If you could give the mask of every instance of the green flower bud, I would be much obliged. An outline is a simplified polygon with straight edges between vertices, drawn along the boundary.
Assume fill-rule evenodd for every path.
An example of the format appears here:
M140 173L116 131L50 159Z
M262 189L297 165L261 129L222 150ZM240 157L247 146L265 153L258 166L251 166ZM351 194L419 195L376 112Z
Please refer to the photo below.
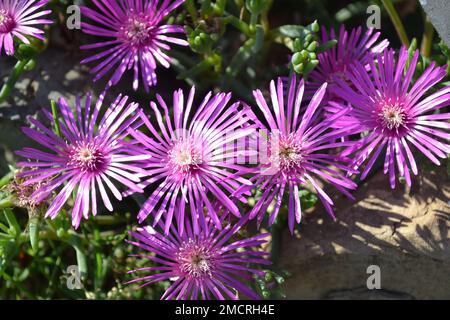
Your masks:
M304 71L306 73L308 73L312 71L319 63L319 61L317 60L311 60L308 64Z
M293 65L297 65L304 61L304 59L301 53L297 52L292 56L291 62L292 60Z
M305 50L303 50L300 52L303 58L303 61L307 60L309 56L309 52Z
M307 43L308 43L308 44L312 41L313 37L311 33L309 33L305 36L304 41L305 47Z
M58 238L63 238L65 237L67 233L66 232L63 228L59 228L56 233Z
M278 284L282 284L286 281L285 280L284 278L280 276L276 276L275 279Z
M196 46L200 46L202 43L202 38L200 36L196 36L194 39L194 43Z
M295 52L299 52L299 51L303 50L303 44L301 40L297 38L297 39L294 40L294 42L293 47Z
M273 281L273 276L272 272L268 271L270 272L266 272L265 275L265 280L266 282L270 282Z
M313 41L307 48L307 50L311 52L315 52L315 51L317 47L317 43L318 45L317 41Z
M294 65L294 71L299 74L301 74L303 72L304 68L304 64L302 63L301 63L297 65Z
M316 33L319 32L320 28L320 27L317 21L314 21L311 25L311 30Z

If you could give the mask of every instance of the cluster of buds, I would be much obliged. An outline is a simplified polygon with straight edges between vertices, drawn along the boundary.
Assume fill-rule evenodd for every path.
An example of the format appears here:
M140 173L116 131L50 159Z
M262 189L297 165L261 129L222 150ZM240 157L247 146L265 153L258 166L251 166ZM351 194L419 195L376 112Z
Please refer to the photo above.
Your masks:
M318 46L318 42L316 41L311 33L308 33L303 40L298 38L294 41L294 49L295 53L292 57L291 61L294 71L299 74L308 73L314 69L319 63L317 59L316 51Z
M327 50L334 46L337 42L337 40L333 39L324 43L319 43L317 34L320 29L320 27L316 20L314 22L305 27L297 25L288 25L280 27L276 30L282 40L282 42L290 48L293 53L291 60L291 68L298 74L307 76L319 63L318 54Z

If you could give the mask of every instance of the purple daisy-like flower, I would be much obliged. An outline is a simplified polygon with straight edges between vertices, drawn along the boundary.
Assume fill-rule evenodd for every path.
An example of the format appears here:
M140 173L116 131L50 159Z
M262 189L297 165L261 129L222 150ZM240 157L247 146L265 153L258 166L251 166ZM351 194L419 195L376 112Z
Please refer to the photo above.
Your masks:
M30 44L30 41L26 37L29 36L43 40L46 39L41 35L45 32L33 26L38 25L52 24L51 20L44 19L40 18L49 14L51 10L38 11L50 1L48 0L0 0L0 55L3 47L7 55L14 55L14 49L13 38L16 37L26 44Z
M112 70L112 75L109 81L108 86L117 84L126 70L133 69L133 89L138 90L140 75L146 91L157 83L156 71L158 62L164 67L169 68L171 59L163 50L170 50L169 43L185 46L189 45L187 41L171 35L175 33L185 33L182 26L162 24L162 22L167 15L182 4L184 0L113 0L97 1L93 1L99 11L93 10L85 6L80 7L82 13L96 24L82 22L82 31L95 36L107 38L107 40L83 46L80 49L89 49L106 48L102 52L85 59L80 63L88 63L103 60L90 71L95 75L94 81L99 80Z
M205 300L215 299L222 300L228 299L237 300L240 293L251 299L261 299L246 283L254 282L253 275L264 276L264 271L253 268L249 265L271 265L270 261L265 258L269 253L252 249L265 244L269 233L265 233L241 240L232 240L247 219L243 217L234 227L227 223L220 231L208 217L205 224L196 233L188 219L185 223L185 232L181 235L173 223L168 234L158 230L165 228L163 221L159 221L157 230L149 226L129 233L140 242L126 241L151 253L147 255L143 254L134 255L148 260L158 265L128 271L132 273L143 271L150 271L155 273L129 281L129 283L144 282L143 286L159 281L168 280L173 281L161 299L194 300L200 299ZM221 224L225 220L222 215ZM178 212L177 216L184 216ZM181 202L179 208L183 208Z
M351 32L346 31L342 24L339 33L338 39L334 30L332 28L329 35L324 27L322 27L322 38L320 42L324 43L334 39L338 40L337 45L322 53L318 54L319 65L309 74L308 88L307 96L312 95L318 90L323 83L328 82L328 90L325 98L328 100L334 97L333 91L335 86L335 78L347 80L347 72L352 63L359 62L365 65L370 57L385 50L390 43L386 40L376 43L380 36L380 32L375 32L372 28L363 33L361 26L351 30Z
M24 133L47 149L43 151L32 148L25 148L15 153L29 160L17 163L19 167L28 168L18 174L23 180L23 187L41 181L47 181L46 184L37 189L31 196L36 203L40 203L54 191L63 186L48 208L45 216L55 219L72 194L76 194L75 201L72 212L72 225L77 229L83 216L87 220L90 213L97 215L97 190L104 204L109 211L114 210L106 189L109 189L118 201L123 198L116 186L117 182L137 192L144 192L137 184L140 180L138 175L144 173L135 162L148 159L149 155L143 152L136 154L129 151L128 143L123 140L128 136L127 128L139 126L138 116L136 112L139 104L133 103L127 104L128 97L118 96L114 103L109 107L99 121L103 97L102 95L92 109L91 105L91 94L86 99L83 116L81 100L77 97L76 104L76 110L75 115L62 97L58 102L59 110L62 117L58 120L61 136L57 135L38 120L32 118L28 119L35 128L23 128ZM55 123L52 113L43 109L44 116L48 118L54 127Z
M261 90L254 91L254 97L268 124L268 138L267 147L259 150L262 165L257 174L251 178L252 186L242 186L237 193L245 192L255 187L260 190L256 204L250 213L250 218L258 217L260 223L271 204L275 204L269 219L269 225L273 224L279 212L286 189L289 191L289 209L288 224L292 233L295 222L300 223L301 217L300 189L308 183L316 190L319 198L330 215L334 217L332 207L333 201L325 192L319 182L323 181L332 185L345 195L352 197L346 189L356 189L356 184L348 178L341 171L356 172L347 165L348 159L328 152L336 148L349 145L349 142L334 142L338 139L346 136L353 130L354 126L330 131L331 124L342 116L349 112L350 108L346 108L329 118L321 121L316 121L319 108L326 91L327 83L323 84L312 98L302 117L300 109L305 88L303 78L298 85L297 77L291 77L285 109L285 97L282 79L278 79L277 86L273 80L270 85L272 108L269 108Z
M411 185L410 169L417 176L418 170L411 145L437 165L441 164L438 158L446 158L450 151L449 139L450 113L435 113L440 109L450 105L450 85L426 97L425 94L446 76L446 67L436 67L434 62L426 69L416 82L412 83L412 78L416 68L419 55L418 50L415 53L405 73L405 68L408 58L408 51L404 46L400 51L396 61L394 50L388 50L371 60L369 70L360 64L356 64L351 68L350 85L343 81L338 81L339 89L335 91L341 98L350 102L354 108L351 122L359 123L359 129L355 133L364 132L368 133L351 147L344 151L345 156L356 152L354 160L355 167L358 167L368 160L364 169L361 174L361 179L365 178L382 152L386 150L384 162L384 174L389 173L391 187L395 189L396 181L396 165L400 176L404 177L408 185Z
M148 135L138 131L129 131L133 136L152 157L143 164L147 171L148 179L139 184L142 188L158 182L157 186L138 214L139 222L143 222L149 214L154 214L156 224L163 214L167 215L165 231L168 232L175 212L177 200L184 199L178 205L189 207L194 231L199 232L199 222L204 223L203 209L206 205L209 215L219 229L221 224L214 201L217 201L238 218L240 213L236 203L228 196L242 185L250 183L243 175L253 170L238 164L238 155L245 157L250 152L245 149L245 141L240 140L254 133L258 125L254 123L255 117L248 106L241 107L240 102L229 105L231 94L219 93L215 95L208 93L201 103L196 112L191 115L196 88L192 87L185 103L183 90L174 91L173 100L173 115L170 115L167 105L160 95L156 95L161 111L155 102L149 103L156 117L157 127L153 125L144 113L140 112L141 118L145 125ZM245 203L245 198L241 196L237 199Z

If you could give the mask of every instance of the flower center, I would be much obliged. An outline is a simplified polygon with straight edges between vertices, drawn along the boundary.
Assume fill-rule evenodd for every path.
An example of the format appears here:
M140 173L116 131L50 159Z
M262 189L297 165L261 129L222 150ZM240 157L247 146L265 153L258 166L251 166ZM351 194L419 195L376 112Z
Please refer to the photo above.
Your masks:
M293 134L287 135L289 136L279 138L278 146L278 150L272 154L270 158L271 162L278 164L279 171L287 172L298 169L301 165L303 161L304 157L302 153L302 142Z
M11 31L14 27L15 23L13 17L12 19L11 15L7 13L4 9L0 9L0 33L7 33Z
M390 130L397 130L402 126L405 124L406 117L405 113L403 109L400 105L384 105L379 113L379 117L381 121L383 128L386 128Z
M197 278L206 276L211 277L212 273L215 263L215 253L211 252L209 248L191 239L184 243L183 243L178 253L178 260L180 264L180 268L182 272L189 274L192 278Z
M347 74L347 64L342 61L337 61L335 67L334 65L334 69L327 78L328 82L334 83L335 82L334 78L339 78L345 81L349 80L348 79Z
M144 46L149 44L153 38L153 34L152 31L154 26L148 18L144 15L138 15L129 18L124 25L120 30L124 40L136 46Z
M90 143L81 144L76 146L71 150L70 155L70 159L69 164L74 166L83 172L95 173L101 171L103 171L108 162L104 154L101 149L96 146L95 143L89 142Z
M194 143L189 140L180 140L174 144L172 148L168 153L168 163L174 174L188 175L192 173L197 170L202 162L202 154L198 148Z

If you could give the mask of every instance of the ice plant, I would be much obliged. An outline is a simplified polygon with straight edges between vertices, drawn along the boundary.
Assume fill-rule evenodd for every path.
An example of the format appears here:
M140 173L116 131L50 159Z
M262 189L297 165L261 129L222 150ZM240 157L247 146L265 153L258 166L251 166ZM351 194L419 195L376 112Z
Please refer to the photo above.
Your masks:
M135 154L129 151L128 144L124 140L127 135L127 129L139 125L137 113L138 106L135 102L127 105L128 97L118 96L114 103L107 109L105 114L100 118L100 110L103 100L102 95L92 109L91 104L91 95L87 95L83 113L80 99L76 99L76 110L75 115L62 97L58 102L59 110L61 116L56 123L53 116L48 110L43 110L44 115L48 118L53 126L59 128L60 137L46 126L34 118L29 119L34 128L23 127L23 132L45 148L45 152L29 147L15 153L28 159L27 161L19 162L18 166L28 169L19 173L23 186L31 185L39 181L47 181L30 196L36 203L40 203L56 190L61 189L48 208L45 217L55 218L73 193L76 195L72 211L72 226L78 228L83 215L87 220L90 214L97 215L98 197L110 212L114 210L106 189L121 201L122 196L116 185L121 184L137 192L144 192L136 185L139 181L138 175L144 172L134 162L150 157L143 152Z
M42 19L42 17L51 13L51 10L41 10L41 8L47 4L49 0L0 0L0 55L2 52L3 48L7 55L13 55L15 50L13 41L15 36L21 41L26 44L30 43L28 36L44 40L43 35L44 31L36 27L36 25L42 25L51 24L53 21L46 19Z
M184 2L184 0L107 0L103 1L93 1L97 10L82 5L81 11L84 16L91 19L92 23L82 22L82 31L98 37L101 41L91 44L82 46L81 49L95 49L102 48L103 51L83 60L82 63L99 62L97 66L91 69L91 73L95 74L94 81L98 80L111 71L111 76L107 86L116 85L127 70L133 69L133 89L138 90L140 76L146 91L157 83L156 71L158 62L166 68L170 67L171 58L166 51L170 50L169 43L185 46L189 45L187 41L173 36L174 33L184 33L183 26L164 24L163 20L170 13Z
M346 136L355 128L351 126L336 130L330 130L331 124L351 109L346 107L331 117L322 121L316 121L322 101L328 84L323 84L312 98L305 111L301 111L302 100L305 88L303 79L299 82L294 76L290 81L286 100L281 78L277 81L277 85L273 80L270 85L270 93L272 104L270 109L260 89L254 92L254 97L268 124L267 133L268 138L267 147L260 148L259 153L262 162L255 175L251 179L253 186L243 186L235 194L239 194L255 187L259 190L256 205L251 209L250 218L258 217L260 222L266 214L268 207L273 204L273 210L269 217L269 225L273 224L282 206L285 192L289 191L288 210L288 224L292 233L295 223L300 223L301 217L301 208L300 189L309 184L313 187L328 213L334 218L332 207L334 201L326 194L321 185L320 181L330 184L346 195L351 197L347 189L356 189L356 184L345 176L344 172L355 172L346 163L347 159L333 153L335 148L348 145L346 142L334 142L338 139Z
M195 233L189 220L186 220L184 233L180 234L175 224L171 224L169 235L163 232L164 224L161 219L156 228L148 226L129 233L138 241L127 241L130 243L150 253L135 256L149 260L153 265L128 272L150 271L152 274L133 279L128 283L143 282L143 286L159 281L168 280L173 281L161 298L169 300L173 299L182 300L238 299L240 293L251 299L260 299L259 295L247 286L253 281L253 275L263 276L264 272L259 269L252 268L251 265L269 265L270 261L265 259L268 253L255 249L266 243L267 233L260 234L247 239L231 240L246 221L244 217L234 227L227 223L220 231L208 217L205 224ZM177 213L178 217L184 214ZM221 218L221 224L225 220Z
M352 29L350 33L342 25L339 31L339 37L332 28L329 35L324 27L322 29L322 36L321 43L325 43L330 40L337 39L338 43L333 47L322 53L318 54L319 65L310 73L308 85L308 95L316 92L323 83L328 82L328 90L326 98L330 99L334 97L333 92L335 84L335 77L347 80L347 72L352 64L356 62L366 64L369 58L375 54L384 51L389 43L386 39L377 43L380 36L380 32L374 32L374 29L369 29L364 33L361 27Z
M394 50L388 50L371 60L369 70L360 64L355 64L351 69L350 84L343 81L338 81L339 88L336 92L341 98L350 102L354 109L350 122L359 124L359 129L354 133L363 132L368 133L353 146L344 151L345 156L355 152L354 165L358 167L366 162L365 167L361 174L361 179L365 178L382 152L386 151L384 162L384 174L389 173L390 185L395 189L396 181L396 166L399 175L405 178L407 184L411 185L410 169L417 176L418 169L415 159L413 146L437 165L441 164L438 158L446 158L450 151L449 139L450 113L437 113L437 111L450 105L450 85L427 96L427 92L446 76L446 67L436 67L434 61L413 84L412 80L419 56L418 50L414 55L407 69L408 51L404 46L400 51L397 60Z
M184 199L178 205L189 207L194 231L199 232L198 218L203 219L203 208L206 206L209 215L219 228L220 222L214 201L217 201L236 216L241 216L238 207L229 195L243 184L250 184L242 176L252 170L236 163L239 151L243 157L247 154L241 139L250 135L255 131L256 126L253 122L255 118L249 107L236 103L229 105L231 94L219 93L215 95L208 93L198 108L193 106L195 91L193 86L185 104L183 90L175 91L173 99L173 113L169 113L169 108L163 99L157 94L159 108L155 102L150 103L157 124L155 127L143 112L139 112L149 134L136 131L130 132L134 137L152 157L142 165L147 169L148 178L140 184L141 188L157 182L157 186L138 214L138 218L141 223L151 212L157 223L163 214L167 216L165 229L168 233L178 199ZM245 197L238 197L239 200L245 201Z

